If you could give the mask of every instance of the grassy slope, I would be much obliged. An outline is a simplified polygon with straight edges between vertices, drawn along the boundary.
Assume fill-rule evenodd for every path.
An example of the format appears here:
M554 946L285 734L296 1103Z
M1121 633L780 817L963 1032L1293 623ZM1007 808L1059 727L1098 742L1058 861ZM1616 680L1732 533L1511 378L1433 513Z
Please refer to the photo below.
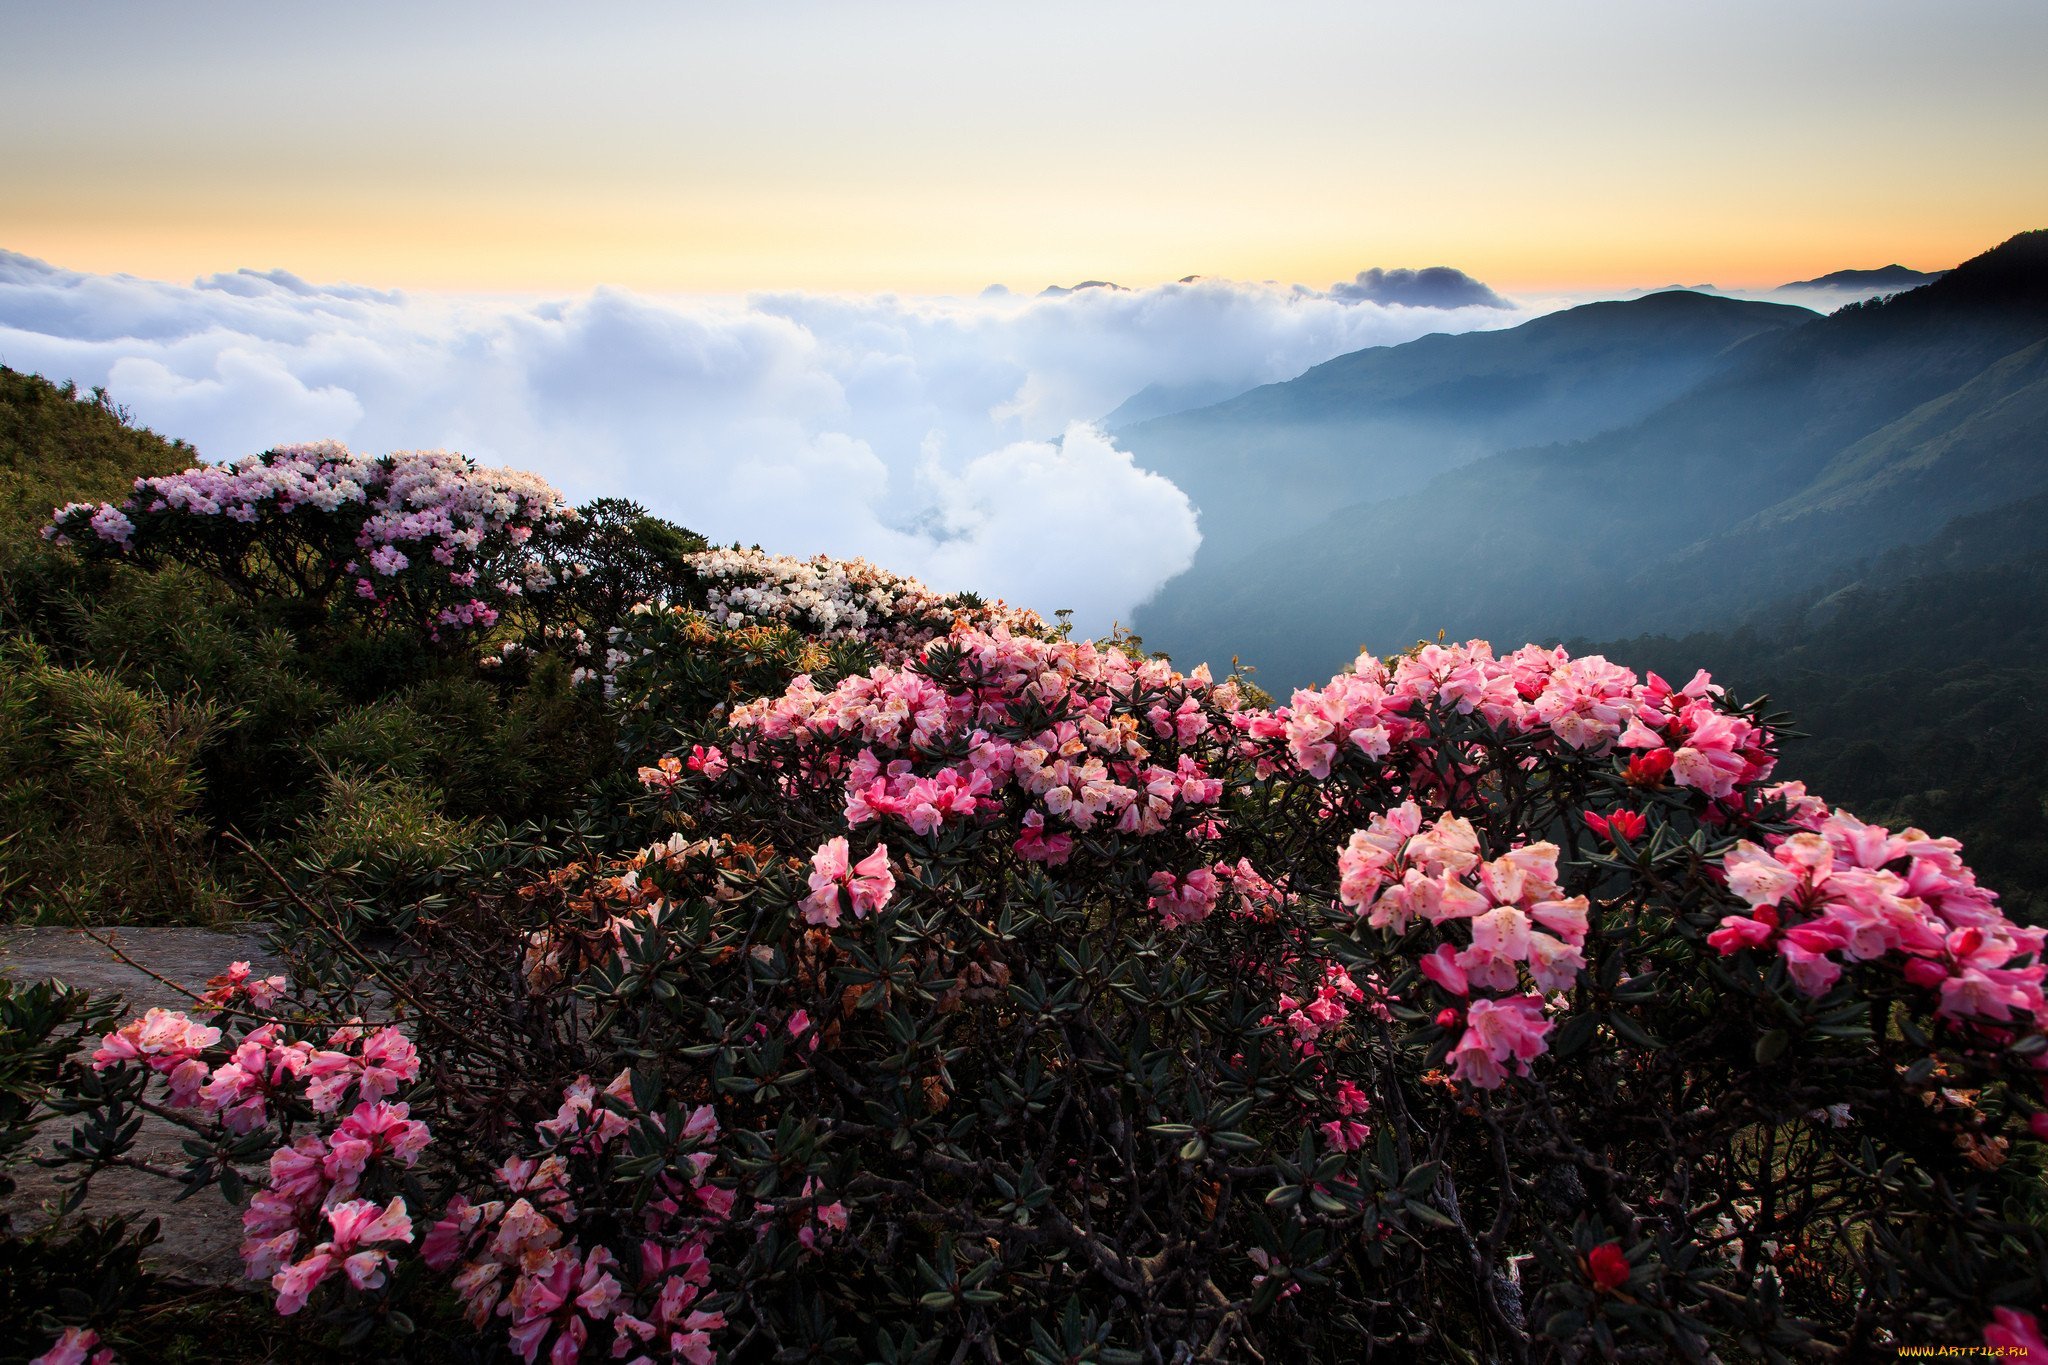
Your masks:
M130 424L112 403L97 395L83 395L0 365L0 545L15 544L39 530L53 507L68 501L119 500L137 477L168 473L190 466L197 458L191 447Z

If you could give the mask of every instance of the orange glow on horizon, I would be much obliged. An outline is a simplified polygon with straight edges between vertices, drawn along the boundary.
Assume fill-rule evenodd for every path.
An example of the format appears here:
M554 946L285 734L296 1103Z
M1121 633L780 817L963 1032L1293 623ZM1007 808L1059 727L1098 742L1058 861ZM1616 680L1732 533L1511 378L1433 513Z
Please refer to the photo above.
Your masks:
M145 225L73 212L0 211L0 246L67 269L179 281L239 269L284 269L311 281L445 293L580 293L602 285L655 293L726 294L782 290L960 296L999 282L1020 293L1096 277L1138 288L1195 275L1324 287L1368 267L1452 265L1512 296L1702 284L1760 290L1840 269L1900 264L1923 270L1945 269L2029 228L2048 225L2048 208L2028 217L2017 203L2005 214L1923 223L1820 222L1800 232L1746 229L1742 224L1501 242L1468 232L1360 234L1357 240L1262 242L1256 230L1190 232L1180 242L1160 242L1140 224L1085 241L997 242L971 230L959 239L901 233L888 213L845 216L830 243L807 238L802 214L646 215L636 222L605 215L509 211L365 212L309 222L288 214L164 212ZM480 217L502 225L479 232Z
M792 2L787 11L631 3L584 15L505 0L483 25L462 6L308 10L226 0L198 15L136 4L84 44L61 7L20 10L0 59L0 112L17 135L0 167L0 246L71 268L179 280L238 268L285 269L310 280L438 292L575 293L606 284L653 292L817 291L969 294L998 281L1021 293L1095 277L1138 286L1198 274L1323 286L1369 267L1453 265L1511 296L1705 283L1752 290L1853 266L1944 268L2048 220L2048 178L2033 173L2048 118L2036 55L2048 41L2048 7L1989 0L1932 12L1900 0L1798 6L1752 0L1705 8L1583 0L1559 6L1478 0L1447 10L1306 0L1258 16L1218 0L1188 0L1171 11L1060 0L1010 9L880 0L870 8Z

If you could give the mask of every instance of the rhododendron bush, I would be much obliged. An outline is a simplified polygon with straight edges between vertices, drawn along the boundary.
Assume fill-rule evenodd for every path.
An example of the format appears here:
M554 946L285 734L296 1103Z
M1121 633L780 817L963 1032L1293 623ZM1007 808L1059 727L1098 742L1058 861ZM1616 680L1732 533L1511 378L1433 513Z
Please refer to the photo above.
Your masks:
M577 514L548 483L529 473L480 467L459 453L410 451L374 458L329 441L272 450L227 464L197 466L175 475L141 478L122 505L75 503L55 510L44 536L87 554L192 564L255 596L325 605L331 600L359 608L372 618L418 627L433 636L489 628L513 599L553 588L574 565L550 567L531 544L536 534L557 531Z
M1053 632L1037 614L967 594L947 596L859 560L797 559L738 549L713 549L684 556L680 573L664 595L637 602L607 631L602 674L591 666L577 677L600 683L620 716L623 748L634 756L691 737L706 719L760 694L779 692L798 674L829 682L880 662L898 663L960 625L1049 638Z
M95 1055L103 1106L73 1146L89 1164L117 1160L122 1111L147 1104L195 1125L192 1182L220 1181L245 1205L246 1265L284 1314L311 1315L429 1358L450 1334L526 1360L1263 1360L1866 1357L1900 1344L2028 1342L2047 1291L2041 1188L2048 1110L2042 931L2009 922L1950 840L1869 826L1774 775L1777 722L1698 677L1680 686L1556 650L1429 645L1256 708L1238 684L1101 645L967 621L860 669L817 650L787 685L674 725L675 748L638 766L646 837L637 852L580 859L413 921L381 947L345 937L317 897L286 897L290 982L229 971L206 994L215 1016L152 1014L108 1035ZM669 630L649 669L731 642L732 623L653 612L626 630ZM652 685L619 700L659 712Z

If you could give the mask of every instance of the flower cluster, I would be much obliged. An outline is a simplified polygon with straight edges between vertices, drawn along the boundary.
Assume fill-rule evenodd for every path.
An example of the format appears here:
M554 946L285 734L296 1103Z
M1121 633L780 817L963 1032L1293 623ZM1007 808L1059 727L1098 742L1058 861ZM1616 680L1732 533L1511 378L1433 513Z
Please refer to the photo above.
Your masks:
M664 842L530 869L483 914L417 920L417 1038L459 1052L429 1091L395 1030L295 1035L280 990L237 963L206 996L240 1037L161 1011L105 1037L99 1064L148 1067L178 1099L234 1133L281 1130L246 1220L248 1259L291 1313L327 1294L375 1310L448 1283L474 1331L527 1360L710 1361L717 1352L871 1358L972 1349L1340 1357L1357 1336L1425 1343L1448 1293L1470 1304L1474 1349L1495 1355L1702 1354L1793 1322L1755 1285L1775 1274L1818 1343L1925 1322L1932 1301L1993 1346L2034 1341L2033 1302L2011 1246L2042 1247L2035 1230L1992 1221L2048 1140L2043 939L2003 917L1949 840L1868 826L1770 778L1775 724L1698 676L1682 687L1562 650L1437 646L1355 668L1271 711L1244 707L1237 686L1114 647L961 622L894 656L848 634L829 646L762 619L813 609L760 596L701 611L644 608L614 638L623 713L654 727L625 742ZM1847 1187L1888 1162L1913 1168L1885 1187L1898 1236L1822 1265L1829 1216L1778 1191ZM1679 1181L1706 1216L1646 1233L1635 1216ZM1884 1284L1911 1284L1910 1308L1888 1308Z
M1463 1006L1464 1033L1451 1053L1457 1077L1487 1089L1501 1085L1510 1067L1526 1074L1529 1062L1542 1053L1550 1026L1540 992L1569 990L1583 968L1588 906L1585 895L1565 897L1558 881L1558 847L1548 842L1526 843L1492 859L1483 859L1478 836L1469 820L1447 814L1425 826L1420 808L1412 801L1374 817L1368 828L1355 832L1339 857L1340 903L1391 936L1405 934L1414 920L1426 924L1442 942L1418 960L1422 974ZM1472 998L1475 989L1497 993L1495 998Z
M1797 832L1738 842L1723 860L1728 889L1748 907L1748 913L1726 915L1708 941L1724 955L1747 949L1768 951L1782 958L1796 986L1809 997L1827 994L1852 964L1883 963L1916 988L1938 992L1937 1015L1979 1026L2048 1025L2048 1000L2044 1000L2042 950L2048 931L2014 924L1996 908L1996 895L1978 885L1953 839L1931 837L1916 828L1896 833L1829 807L1798 784L1786 784L1768 794L1785 801Z
M280 1314L294 1314L327 1276L344 1270L355 1289L374 1289L382 1282L383 1252L372 1262L333 1256L334 1243L412 1241L412 1224L406 1221L406 1206L396 1198L376 1221L364 1216L376 1203L354 1197L370 1169L417 1165L432 1135L407 1105L369 1098L352 1109L331 1134L306 1134L270 1154L270 1174L242 1216L242 1262L251 1279L269 1279ZM358 1204L349 1220L334 1220L334 1208ZM304 1258L293 1262L293 1252L305 1243L314 1245ZM324 1223L333 1228L331 1237L314 1244ZM391 1236L362 1236L364 1230L391 1231Z
M350 597L375 612L415 614L430 631L487 627L496 622L507 599L550 588L556 576L526 547L537 531L557 528L576 515L553 488L534 474L478 466L462 455L444 451L408 451L375 458L330 441L280 448L220 465L199 465L177 474L139 479L122 505L74 503L55 510L43 534L52 541L102 553L145 553L185 559L252 585L266 574L283 579L299 595L319 595L322 585L345 584Z
M63 1330L58 1340L47 1351L30 1361L28 1365L112 1365L116 1358L113 1349L101 1346L97 1332L87 1328L69 1327Z
M690 557L689 566L704 584L704 611L719 624L774 623L790 625L817 639L862 639L900 656L950 628L960 616L988 629L999 625L1014 631L1043 634L1046 624L1034 613L1001 604L984 605L937 593L915 579L895 575L862 559L838 560L822 555L807 560L736 548L707 550Z
M842 891L856 918L862 918L887 906L896 883L888 867L887 847L880 844L865 858L850 864L850 849L845 837L835 837L817 850L809 880L810 893L802 903L804 921L830 928L840 924Z
M1336 1029L1349 1019L1351 1004L1365 1000L1365 993L1346 968L1335 962L1325 962L1322 980L1309 1000L1303 1001L1289 994L1281 994L1276 1003L1277 1014L1272 1020L1286 1029L1295 1048L1304 1056L1317 1056L1317 1044L1326 1032Z
M1196 834L1208 832L1224 786L1209 765L1227 754L1231 733L1224 720L1237 705L1235 684L1213 685L1204 669L1183 677L1161 659L1132 659L1120 649L962 628L901 666L882 665L824 692L802 675L780 696L746 704L733 712L733 757L782 763L784 750L828 752L822 767L839 774L845 824L852 828L892 821L919 836L1014 809L1020 826L1012 847L1024 859L1057 867L1072 855L1075 835L1100 830L1142 836L1161 834L1175 821ZM1199 869L1186 880L1169 871L1155 882L1156 907L1174 923L1199 919L1215 901L1215 874Z
M275 1270L271 1277L278 1314L288 1317L302 1309L321 1283L339 1272L356 1291L370 1291L382 1286L395 1259L390 1247L414 1242L412 1223L402 1198L395 1196L383 1207L368 1199L330 1200L319 1205L320 1216L330 1231L304 1258ZM261 1243L254 1255L244 1252L252 1278L258 1278L287 1253L300 1234L296 1229L288 1229Z
M271 1282L280 1314L297 1313L322 1283L338 1273L359 1292L382 1286L391 1257L390 1245L411 1242L411 1227L402 1198L383 1205L356 1196L370 1171L416 1165L431 1136L427 1126L390 1098L419 1076L416 1048L397 1028L346 1026L330 1031L323 1044L287 1036L284 1023L271 1020L222 1049L223 1031L159 1007L105 1036L91 1058L96 1070L141 1063L164 1079L171 1109L192 1109L240 1137L275 1124L285 1134L293 1115L313 1114L316 1130L280 1144L268 1159L268 1175L245 1210L242 1255L249 1278ZM255 978L247 962L238 962L212 981L205 1002L221 1010L245 1002L262 1009L275 1004L286 986L282 977Z
M1341 754L1354 753L1371 762L1385 761L1426 734L1422 711L1432 707L1479 717L1505 737L1543 736L1575 753L1596 757L1617 749L1631 751L1634 777L1653 785L1667 774L1673 783L1720 799L1768 775L1775 761L1768 731L1718 705L1721 692L1703 671L1680 690L1651 673L1645 680L1597 655L1574 659L1561 648L1525 647L1499 659L1484 640L1462 645L1426 645L1389 665L1369 653L1324 688L1297 690L1287 705L1255 718L1247 730L1256 739L1283 739L1294 762L1314 777L1327 778Z
M202 1009L217 1012L239 1009L261 1014L276 1005L289 985L285 976L276 974L261 978L255 977L249 961L236 961L224 972L210 979L201 1001Z
M523 1361L535 1361L545 1348L551 1365L582 1360L586 1349L643 1365L659 1360L711 1365L714 1334L726 1324L722 1314L703 1307L710 1279L709 1239L731 1217L733 1194L709 1179L719 1125L708 1105L691 1110L673 1137L686 1153L666 1166L651 1197L640 1203L631 1237L637 1245L637 1266L629 1266L605 1243L586 1246L577 1236L582 1214L571 1186L570 1160L593 1161L624 1149L638 1130L669 1137L663 1115L641 1112L634 1103L630 1072L623 1072L601 1090L587 1076L570 1083L556 1116L535 1126L545 1145L544 1156L510 1158L496 1170L494 1197L478 1202L456 1195L422 1243L422 1258L435 1271L454 1271L453 1284L472 1325L480 1329L495 1316L505 1321L509 1343Z
M197 1023L181 1012L151 1007L144 1016L103 1037L91 1060L95 1072L130 1063L141 1063L165 1079L174 1105L193 1105L212 1072L200 1055L221 1041L221 1029Z

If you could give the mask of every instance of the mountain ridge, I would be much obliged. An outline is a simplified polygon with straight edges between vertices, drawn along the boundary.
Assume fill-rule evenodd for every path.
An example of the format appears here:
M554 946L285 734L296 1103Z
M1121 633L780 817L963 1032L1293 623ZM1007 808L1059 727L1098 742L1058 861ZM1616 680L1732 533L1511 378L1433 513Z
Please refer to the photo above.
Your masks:
M2048 232L2019 235L1924 287L1750 340L1690 389L1631 424L1578 440L1527 445L1457 466L1398 498L1354 502L1172 582L1136 616L1139 630L1187 664L1239 652L1283 686L1329 675L1361 640L1383 651L1438 632L1520 639L1704 628L1903 539L1934 534L1946 520L2048 486L2048 456L2041 453L2041 357L2021 355L2048 337ZM1803 495L1843 510L1818 543L1805 538ZM1743 524L1781 506L1780 526ZM1937 465L1956 487L1926 483Z
M1353 501L1412 492L1444 468L1530 442L1581 437L1631 420L1695 383L1744 341L1762 332L1811 324L1819 315L1802 307L1680 292L1583 305L1505 328L1427 336L1394 346L1366 348L1322 363L1287 381L1253 388L1219 403L1118 427L1118 442L1141 465L1174 480L1201 512L1204 543L1196 565L1221 563L1295 524ZM1241 480L1256 472L1260 496L1246 499Z

